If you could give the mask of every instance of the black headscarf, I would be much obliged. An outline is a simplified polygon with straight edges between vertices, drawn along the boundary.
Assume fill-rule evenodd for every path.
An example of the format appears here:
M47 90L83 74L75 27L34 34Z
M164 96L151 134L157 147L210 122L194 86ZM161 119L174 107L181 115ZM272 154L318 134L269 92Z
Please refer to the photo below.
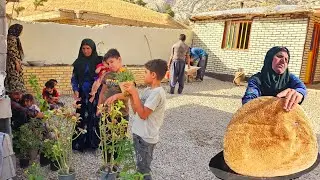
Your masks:
M21 56L25 55L24 54L23 50L19 36L20 36L23 29L23 26L19 24L14 24L10 26L8 30L8 35L10 35L16 37L17 43L17 47L19 51Z
M85 80L85 78L93 81L95 74L95 69L97 64L101 63L102 57L97 54L95 42L93 40L89 39L84 39L81 44L79 51L78 57L73 64L74 68L74 70L73 72L78 79L80 86ZM82 46L85 46L83 45L87 45L92 49L92 53L91 56L87 57L83 54L82 50ZM89 67L89 77L85 77L85 69L88 63Z
M264 65L260 73L256 73L258 74L252 76L251 78L256 80L256 81L261 88L261 92L263 96L275 96L282 91L288 88L289 76L289 72L288 67L283 74L278 74L272 69L272 65L273 57L279 52L284 51L282 52L287 52L289 59L287 60L290 60L290 55L289 50L285 47L281 47L277 46L270 49L265 56Z

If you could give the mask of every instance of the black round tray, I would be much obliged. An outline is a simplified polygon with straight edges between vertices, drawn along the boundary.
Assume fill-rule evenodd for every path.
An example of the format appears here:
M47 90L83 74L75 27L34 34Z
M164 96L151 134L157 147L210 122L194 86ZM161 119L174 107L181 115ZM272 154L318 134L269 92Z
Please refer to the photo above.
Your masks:
M297 178L307 173L308 173L314 169L319 165L320 159L320 155L319 153L316 162L309 168L305 170L298 172L297 173L285 176L281 176L266 178L247 176L239 174L238 174L230 169L228 165L226 164L224 160L223 151L222 151L212 158L209 164L210 169L217 178L224 180L249 180L247 179L254 180L288 180Z

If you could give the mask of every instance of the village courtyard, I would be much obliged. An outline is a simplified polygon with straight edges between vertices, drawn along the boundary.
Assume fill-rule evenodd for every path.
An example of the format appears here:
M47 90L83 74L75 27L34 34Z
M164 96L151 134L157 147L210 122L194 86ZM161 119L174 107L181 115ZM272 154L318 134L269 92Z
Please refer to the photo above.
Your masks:
M208 165L211 158L218 153L223 150L223 137L227 126L233 115L241 105L241 98L245 90L246 86L236 86L230 82L225 82L207 77L203 82L197 82L187 83L183 95L176 94L172 95L167 93L167 106L165 114L165 121L160 133L160 141L155 148L154 157L152 164L152 172L155 180L210 180L217 179L210 170ZM90 152L80 153L75 151L74 162L77 174L76 179L80 180L97 179L96 172L99 166L100 158L98 152ZM318 136L318 142L319 144L320 124L320 115L317 107L320 107L320 89L308 89L308 95L302 106L313 123L313 127ZM311 172L299 178L299 180L314 180L320 178L320 168L319 166ZM48 179L56 179L57 174L49 170L49 166L44 167ZM72 102L71 97L65 95L64 102ZM18 171L18 179L22 179L22 172L20 168ZM167 84L163 84L167 90L168 88Z

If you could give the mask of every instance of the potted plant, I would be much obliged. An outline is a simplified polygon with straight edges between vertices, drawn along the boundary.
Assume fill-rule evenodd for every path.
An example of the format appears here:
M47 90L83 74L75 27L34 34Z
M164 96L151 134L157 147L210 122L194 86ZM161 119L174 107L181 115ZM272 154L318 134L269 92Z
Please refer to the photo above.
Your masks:
M34 160L36 156L41 144L42 134L42 127L38 124L42 122L36 119L31 119L31 121L30 122L23 125L19 128L19 130L14 133L14 145L17 150L19 158L20 158L20 167L24 168L28 166L29 164L30 159Z
M116 74L116 80L118 81L120 89L121 89L122 93L124 93L125 96L128 96L128 92L127 94L124 90L124 84L129 83L134 84L135 79L133 73L125 68L121 68L120 70L121 71Z
M54 162L54 157L53 155L52 148L54 144L54 140L49 139L45 139L42 143L40 154L40 164L42 167L45 166L49 165L53 160Z
M98 108L101 115L99 124L100 130L100 143L99 147L101 148L102 165L100 168L101 179L106 180L115 180L117 175L120 171L120 166L122 162L124 162L125 157L127 157L125 152L128 151L128 133L127 135L128 120L124 119L119 109L124 108L125 105L122 101L118 101L113 104L108 108L101 105ZM118 154L117 158L114 157L116 151ZM108 157L108 154L112 155Z
M47 122L50 128L53 129L54 137L54 143L52 147L52 153L57 163L58 167L58 179L71 180L75 179L75 171L71 168L72 146L72 141L78 137L81 134L87 132L84 130L80 130L78 133L75 129L77 123L79 122L80 116L79 114L75 113L73 109L68 107L64 107L62 108L53 110L50 116L48 117ZM76 135L74 138L74 134Z
M28 180L44 180L44 172L39 165L40 164L34 163L33 162L32 166L29 167L25 172L26 175Z

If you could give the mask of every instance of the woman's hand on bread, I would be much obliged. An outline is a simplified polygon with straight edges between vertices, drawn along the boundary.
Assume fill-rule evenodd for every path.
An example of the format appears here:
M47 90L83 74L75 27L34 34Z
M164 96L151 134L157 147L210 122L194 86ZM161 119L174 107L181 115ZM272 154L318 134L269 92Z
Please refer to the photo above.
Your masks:
M303 97L303 95L295 90L296 89L287 88L289 89L287 89L283 91L278 94L277 93L277 97L281 98L285 98L286 100L285 99L284 109L287 111L289 111L293 109L296 105L302 101Z

